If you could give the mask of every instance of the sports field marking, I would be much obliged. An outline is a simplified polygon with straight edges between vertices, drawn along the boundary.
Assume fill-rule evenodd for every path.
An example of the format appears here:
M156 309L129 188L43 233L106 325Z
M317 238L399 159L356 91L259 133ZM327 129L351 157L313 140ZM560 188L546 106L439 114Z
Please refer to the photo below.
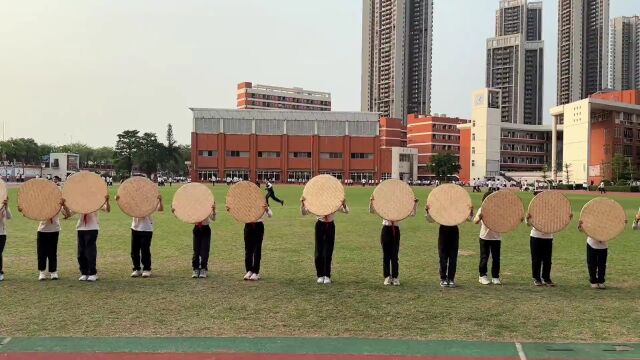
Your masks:
M12 338L10 337L6 337L8 338L4 338L0 343L0 346L3 346L10 342Z
M527 358L521 343L517 342L515 342L516 349L518 353L520 360L527 360Z

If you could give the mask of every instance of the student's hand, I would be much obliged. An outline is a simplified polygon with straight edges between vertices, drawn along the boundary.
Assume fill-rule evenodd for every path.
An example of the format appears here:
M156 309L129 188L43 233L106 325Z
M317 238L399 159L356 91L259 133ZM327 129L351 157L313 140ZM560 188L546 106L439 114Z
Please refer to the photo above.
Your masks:
M425 211L428 212L429 212L430 208L430 205L427 204L425 207Z
M2 206L6 208L8 205L9 198L7 197L3 202L2 204L4 205Z
M483 219L483 214L479 214L478 217L478 218L481 222Z
M346 208L346 199L343 199L341 204L343 208Z
M531 220L532 216L529 212L526 217L527 220Z
M175 213L175 208L172 207L171 210L172 213Z
M60 201L60 206L65 207L66 203L66 201L63 197Z
M120 197L119 195L116 195L115 198L116 201L119 201Z
M414 202L416 205L419 201L417 198L414 198Z
M469 208L470 212L470 216L473 216L474 212L474 208L472 204Z
M569 215L569 219L572 220L573 218L573 213L570 213Z
M22 213L22 209L19 205L17 208L18 212Z
M304 196L303 195L300 199L300 200L303 205L305 200L306 200Z
M108 203L109 203L110 197L108 194L105 196L105 202Z
M372 194L370 197L370 202L373 202L374 201L374 197Z
M158 195L157 199L159 199L157 200L161 202L163 200L162 195Z
M583 222L581 219L578 223L578 230L582 232L583 230Z
M230 207L226 205L225 204L225 209L228 213L230 211Z

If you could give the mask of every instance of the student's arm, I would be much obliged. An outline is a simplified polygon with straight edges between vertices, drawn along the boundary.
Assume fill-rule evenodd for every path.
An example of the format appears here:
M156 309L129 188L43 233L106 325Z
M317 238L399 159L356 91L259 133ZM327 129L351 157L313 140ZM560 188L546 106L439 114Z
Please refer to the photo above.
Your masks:
M583 221L581 220L579 220L577 229L579 230L577 231L583 232Z
M210 220L212 221L216 221L216 217L217 213L216 212L216 207L215 202L212 206L212 211L209 217Z
M473 220L474 216L474 208L472 204L469 209L470 209L470 211L469 215L467 219L468 222L471 222Z
M431 216L429 212L430 210L430 205L427 204L425 207L426 215L425 213L425 218L428 223L435 223L434 219Z
M110 203L110 199L109 195L106 195L105 198L105 203L101 210L105 212L109 213L111 209Z
M300 209L302 217L303 216L305 216L309 214L309 212L304 203L305 199L304 197L301 197L300 201L301 201Z
M410 214L411 217L415 217L416 215L418 203L419 200L416 198L414 198L414 205L411 213Z
M525 224L530 227L531 226L532 226L530 222L531 217L532 217L530 213L529 212L526 216L525 220Z
M63 215L63 219L65 219L65 220L73 216L74 215L73 213L66 205L65 199L61 199L60 203L61 207L61 214Z
M480 207L473 220L473 221L475 224L479 224L482 220L481 208Z
M342 201L342 205L340 209L340 211L346 214L349 214L350 210L346 203L346 199Z
M268 205L265 205L265 214L266 214L268 218L272 218L273 215L272 211Z
M373 206L374 197L373 194L370 198L369 205L369 213L374 214L375 214L375 210Z
M5 211L5 215L6 219L10 219L12 218L12 214L8 205L8 196L7 199L4 200L3 204L3 208Z
M158 203L157 210L158 212L162 212L164 211L164 207L162 199L162 195L159 195L158 198Z

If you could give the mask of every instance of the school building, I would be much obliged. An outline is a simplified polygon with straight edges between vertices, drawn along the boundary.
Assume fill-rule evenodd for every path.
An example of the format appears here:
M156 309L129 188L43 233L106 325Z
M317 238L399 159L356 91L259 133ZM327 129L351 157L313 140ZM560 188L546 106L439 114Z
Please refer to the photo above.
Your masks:
M615 154L622 154L626 163L637 172L640 167L640 90L628 90L624 91L605 91L594 94L585 99L559 106L553 107L550 111L552 118L552 147L557 148L562 141L562 150L553 154L561 154L561 158L553 158L551 163L556 165L554 169L554 175L559 180L566 177L562 172L568 169L570 181L599 183L603 179L615 180L613 176L612 160ZM564 139L559 139L555 135L562 128Z
M403 147L406 131L398 119L380 118L378 113L356 112L246 110L192 108L193 118L191 171L191 181L209 181L213 178L235 177L247 180L275 179L280 182L307 180L318 174L330 174L342 180L350 179L357 183L363 180L382 180L392 178L413 179L417 177L418 158L417 149Z

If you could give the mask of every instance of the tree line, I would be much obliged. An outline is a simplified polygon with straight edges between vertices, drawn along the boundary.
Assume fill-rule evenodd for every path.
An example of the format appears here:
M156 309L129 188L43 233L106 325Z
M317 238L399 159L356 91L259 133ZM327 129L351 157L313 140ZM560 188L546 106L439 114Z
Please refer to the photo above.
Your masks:
M40 165L48 160L48 155L53 152L78 154L80 158L80 167L86 169L113 169L121 176L129 176L135 172L140 172L150 176L160 172L175 176L181 176L187 173L185 162L191 159L191 145L179 145L174 137L172 124L168 124L164 143L160 141L155 133L149 132L141 133L137 130L126 130L117 135L117 140L115 146L92 147L83 143L74 143L58 146L44 143L40 144L31 138L14 138L4 141L0 141L0 152L2 160L13 164Z

